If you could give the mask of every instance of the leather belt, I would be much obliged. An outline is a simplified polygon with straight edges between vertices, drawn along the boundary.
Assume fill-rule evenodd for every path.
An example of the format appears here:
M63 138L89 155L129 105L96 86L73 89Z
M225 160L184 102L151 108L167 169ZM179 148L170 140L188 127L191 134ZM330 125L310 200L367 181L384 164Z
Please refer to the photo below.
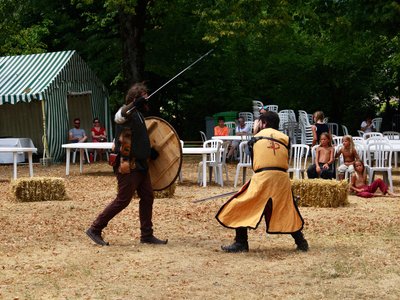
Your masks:
M254 171L256 173L258 173L264 171L274 170L278 171L287 172L287 169L278 167L264 167L266 168L261 168Z

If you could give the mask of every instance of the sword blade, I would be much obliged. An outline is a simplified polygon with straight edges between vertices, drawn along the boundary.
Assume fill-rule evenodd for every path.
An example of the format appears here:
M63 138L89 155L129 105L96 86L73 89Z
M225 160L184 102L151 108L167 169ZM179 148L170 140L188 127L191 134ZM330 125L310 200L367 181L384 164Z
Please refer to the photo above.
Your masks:
M166 82L166 83L161 86L147 97L147 99L148 99L158 92L160 90L170 83L172 81L183 73L197 63L212 52L215 50L213 49L211 49L205 54L199 58L187 67L181 71L172 78Z
M205 198L192 201L192 203L198 203L206 201L220 198L232 195L238 192L236 191L232 191L234 192L230 192L222 194L221 194L214 196Z

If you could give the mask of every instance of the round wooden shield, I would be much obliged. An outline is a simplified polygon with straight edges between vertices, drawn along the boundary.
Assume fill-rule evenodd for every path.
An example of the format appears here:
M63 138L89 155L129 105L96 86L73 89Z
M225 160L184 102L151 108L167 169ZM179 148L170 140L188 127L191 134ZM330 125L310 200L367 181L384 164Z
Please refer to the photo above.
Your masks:
M151 145L159 154L157 159L149 161L149 169L153 190L158 191L168 188L170 185L174 183L180 172L182 163L182 150L180 140L175 130L169 123L162 119L157 117L147 117L145 121Z

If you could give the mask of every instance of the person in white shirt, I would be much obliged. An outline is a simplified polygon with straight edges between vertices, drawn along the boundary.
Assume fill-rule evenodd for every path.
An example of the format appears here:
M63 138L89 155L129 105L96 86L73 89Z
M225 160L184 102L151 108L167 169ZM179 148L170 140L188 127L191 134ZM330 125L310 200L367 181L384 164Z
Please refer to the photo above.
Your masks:
M376 131L376 130L372 122L372 118L368 116L365 121L364 120L361 124L361 130L365 132L364 133Z
M235 131L236 136L245 136L251 134L251 130L250 126L246 124L244 119L243 117L239 117L238 120L238 126L236 126ZM237 149L240 142L241 141L233 141L231 145L230 149L227 155L227 159L232 159L235 151Z

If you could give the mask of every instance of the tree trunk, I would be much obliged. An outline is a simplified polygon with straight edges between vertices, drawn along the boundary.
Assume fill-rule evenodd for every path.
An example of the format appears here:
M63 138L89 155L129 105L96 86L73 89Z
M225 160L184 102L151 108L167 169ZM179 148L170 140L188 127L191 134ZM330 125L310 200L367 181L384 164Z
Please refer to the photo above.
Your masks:
M135 9L135 14L126 13L122 7L119 12L120 29L123 51L123 56L122 67L124 79L124 88L127 90L132 84L143 80L144 68L144 63L145 45L143 41L143 38L146 20L146 10L149 0L138 0Z

